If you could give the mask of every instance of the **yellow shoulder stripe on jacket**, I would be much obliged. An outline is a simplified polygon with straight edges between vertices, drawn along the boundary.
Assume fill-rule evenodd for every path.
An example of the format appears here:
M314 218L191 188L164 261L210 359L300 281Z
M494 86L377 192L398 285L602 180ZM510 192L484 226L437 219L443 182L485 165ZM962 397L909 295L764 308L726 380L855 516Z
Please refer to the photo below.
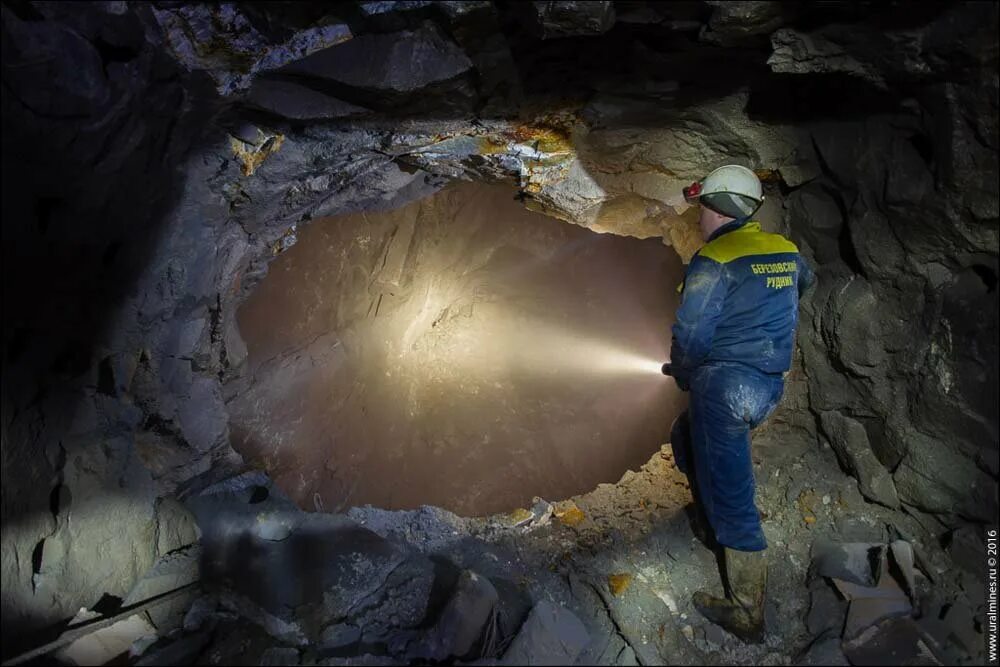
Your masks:
M740 228L716 238L701 248L700 255L720 263L727 263L743 257L758 255L786 253L799 253L796 245L782 236L761 231L759 223L751 222Z

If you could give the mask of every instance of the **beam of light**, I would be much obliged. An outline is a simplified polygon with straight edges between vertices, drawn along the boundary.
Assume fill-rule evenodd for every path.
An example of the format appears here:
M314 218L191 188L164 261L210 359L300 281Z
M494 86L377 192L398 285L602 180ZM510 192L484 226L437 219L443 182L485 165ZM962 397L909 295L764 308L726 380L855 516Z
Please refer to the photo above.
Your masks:
M515 369L540 373L550 372L562 375L595 376L611 377L616 376L658 376L662 362L650 355L626 348L620 341L613 341L565 328L559 325L540 320L534 321L528 320L520 327L512 329L499 327L503 340L497 341L495 350L504 355L508 364Z
M611 372L647 375L651 374L655 376L662 375L662 361L631 352L613 349L609 346L607 350L598 354L599 365Z
M397 358L405 366L423 366L437 378L457 373L467 377L589 377L650 379L660 382L665 380L660 369L667 356L662 349L630 349L627 344L545 319L511 312L498 303L480 303L473 307L448 310L446 290L431 286L417 312L410 314ZM664 331L662 347L670 341Z

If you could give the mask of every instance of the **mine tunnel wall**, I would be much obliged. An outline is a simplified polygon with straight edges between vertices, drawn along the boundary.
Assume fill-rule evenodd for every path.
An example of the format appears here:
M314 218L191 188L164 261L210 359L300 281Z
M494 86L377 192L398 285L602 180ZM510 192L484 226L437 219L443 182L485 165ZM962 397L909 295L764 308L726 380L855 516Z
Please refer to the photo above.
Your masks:
M2 544L4 652L20 648L11 638L68 617L108 595L121 597L155 558L197 538L191 522L172 499L238 469L240 462L230 448L225 386L245 368L246 352L234 314L276 256L312 218L356 211L388 210L434 193L454 178L505 182L521 190L527 206L598 231L665 239L687 260L699 244L693 220L678 197L679 188L724 162L738 161L761 171L775 208L774 229L788 233L818 269L819 285L804 301L799 336L801 355L781 408L766 428L780 429L801 450L828 442L870 501L936 516L942 530L995 519L997 511L997 127L996 4L954 5L901 26L878 16L831 16L755 33L716 20L703 41L686 38L674 53L646 53L638 71L610 73L577 109L552 96L526 53L492 38L508 28L502 18L395 14L365 25L375 44L403 28L440 50L442 71L413 86L362 87L348 77L324 89L351 98L363 112L318 110L318 119L285 116L274 87L294 85L292 73L257 77L268 89L177 46L183 22L196 20L198 9L158 9L114 3L75 5L13 3L3 5L4 314ZM699 81L642 83L675 55L714 73L735 54L756 54L741 70ZM846 53L833 66L807 46L820 37ZM542 112L518 118L510 100L526 100ZM624 41L621 24L603 38L610 49ZM914 31L924 39L918 57L906 50ZM296 16L285 33L303 29L309 17ZM597 58L602 49L589 49L582 77ZM706 6L693 18L705 22L712 11Z
M231 442L245 460L258 462L299 506L342 511L355 504L407 510L430 504L467 516L484 516L531 505L533 497L568 498L618 480L627 469L636 470L668 440L671 423L687 405L686 396L662 375L684 266L675 252L656 239L641 240L591 232L525 209L512 186L456 182L431 197L382 214L368 212L313 221L297 231L299 241L271 263L269 273L240 308L236 318L248 350L247 371L228 386Z

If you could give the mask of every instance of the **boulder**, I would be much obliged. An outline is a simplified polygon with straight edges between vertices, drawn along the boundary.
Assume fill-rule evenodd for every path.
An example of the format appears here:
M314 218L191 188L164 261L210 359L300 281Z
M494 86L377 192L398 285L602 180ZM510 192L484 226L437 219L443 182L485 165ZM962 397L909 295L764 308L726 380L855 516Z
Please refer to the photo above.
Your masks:
M495 621L499 595L488 579L470 570L465 570L460 575L454 592L442 611L437 623L421 641L420 648L410 651L410 656L437 661L450 657L461 658L469 656L475 646L481 645L481 639L491 639L495 643L499 643ZM493 637L483 637L491 633Z
M818 636L829 631L839 635L842 629L847 608L847 603L840 598L832 586L823 579L817 579L810 587L810 605L806 620L806 627L812 636Z
M984 536L980 528L972 524L964 524L946 534L943 540L946 552L953 562L970 574L983 581L986 573L982 566L982 555L985 551Z
M551 175L539 178L537 182L538 189L533 198L526 203L528 208L553 215L586 226L595 221L607 194L595 179L577 159L572 159L565 168L553 170Z
M836 355L838 361L853 375L863 377L879 377L884 371L884 366L888 356L881 336L872 334L881 327L887 304L879 298L881 294L878 288L859 276L853 275L839 281L838 290L824 294L818 291L817 296L827 296L828 300L823 306L821 323L823 335L829 351Z
M988 521L996 514L997 500L995 480L977 466L975 461L965 456L946 441L903 427L911 444L907 454L893 474L894 483L902 501L932 513L955 514L979 521Z
M843 650L850 664L932 666L941 664L930 647L928 637L919 627L913 619L906 617L896 617L887 619L863 632L857 637L843 643Z
M732 46L747 42L758 36L766 36L784 24L785 20L783 9L783 3L774 1L731 2L715 0L708 3L713 9L708 25L700 32L700 39L725 46Z
M385 642L394 650L400 651L411 638L427 616L435 577L434 566L430 560L420 555L411 555L399 565L366 597L355 602L347 603L347 597L341 598L342 602L327 605L328 615L335 618L340 608L346 608L351 622L363 628L362 642L367 643ZM349 576L345 583L353 584Z
M203 537L202 582L220 593L222 604L262 626L271 635L287 644L323 643L323 628L342 621L363 628L365 643L392 643L424 621L434 580L434 567L425 557L409 553L406 547L392 543L343 516L303 512L280 493L263 474L250 473L216 484L185 500L197 518Z
M315 90L301 84L284 80L261 78L254 83L245 100L247 105L293 120L316 120L341 118L368 114L369 110Z
M257 72L272 70L349 39L353 36L346 24L326 21L292 32L283 41L273 40L258 30L248 14L234 3L222 3L216 6L177 4L151 7L152 12L177 60L190 70L205 70L214 79L221 94L230 95L248 88Z
M572 664L590 641L589 633L582 623L572 612L552 602L543 599L535 605L518 634L504 655L502 665L561 665Z
M884 86L882 76L877 69L859 60L849 53L837 36L826 33L804 33L791 28L782 28L775 31L771 36L772 53L766 62L774 72L795 74L839 72L866 79Z
M199 563L201 556L200 546L196 544L162 556L138 581L121 603L125 607L145 601L199 580ZM180 596L147 609L146 614L160 635L165 636L173 630L182 626L188 609L198 596L199 592L195 587Z
M615 19L614 3L607 0L574 1L570 0L545 0L530 3L533 10L534 28L542 39L594 35L604 33L614 25Z
M842 466L858 480L859 490L868 499L891 508L899 508L899 500L892 477L875 456L871 448L867 434L862 424L835 411L821 412L821 424Z
M821 265L840 259L839 237L843 228L844 220L841 204L830 190L817 183L809 183L793 192L784 203L792 232L794 238L803 238L813 250L816 259Z
M865 587L875 587L880 579L885 553L885 545L877 543L837 543L825 541L818 541L812 547L812 572L815 576L824 577L849 582L855 585Z
M935 300L940 302L940 317L935 319L924 346L926 361L920 368L919 383L911 395L913 426L940 441L947 447L973 459L982 470L996 476L998 472L995 449L981 446L998 440L997 385L993 378L998 352L996 294L997 263L995 258L979 257L976 264L957 271L950 270L936 271L940 276L940 294ZM970 318L967 313L980 313L980 317Z
M348 90L367 91L373 100L397 100L461 76L470 70L472 62L458 46L444 36L433 23L426 22L416 29L386 34L367 34L304 58L283 68L282 73L309 77L344 87Z

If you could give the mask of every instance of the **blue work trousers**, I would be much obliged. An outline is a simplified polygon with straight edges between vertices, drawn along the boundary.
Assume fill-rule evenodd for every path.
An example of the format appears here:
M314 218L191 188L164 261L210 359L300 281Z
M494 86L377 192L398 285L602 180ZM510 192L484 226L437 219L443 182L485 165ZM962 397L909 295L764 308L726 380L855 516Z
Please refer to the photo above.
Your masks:
M755 486L750 445L750 432L772 413L783 393L784 380L781 374L767 374L747 365L736 363L711 363L700 366L690 376L690 407L676 422L671 434L672 446L677 467L689 477L696 501L700 503L719 543L728 548L745 551L760 551L767 546L754 500Z

